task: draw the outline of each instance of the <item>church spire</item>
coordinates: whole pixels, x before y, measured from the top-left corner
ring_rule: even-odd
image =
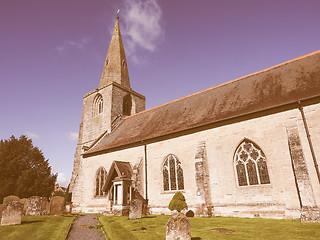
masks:
[[[106,59],[104,65],[100,81],[99,88],[101,88],[113,82],[115,82],[121,85],[126,88],[131,89],[130,84],[126,58],[119,26],[119,9],[117,15],[117,19],[109,47]]]

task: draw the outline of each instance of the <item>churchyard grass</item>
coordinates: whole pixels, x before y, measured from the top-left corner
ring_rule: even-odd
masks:
[[[77,215],[65,216],[51,216],[44,215],[40,216],[23,216],[21,225],[7,226],[0,226],[0,240],[7,240],[11,239],[18,240],[41,240],[45,239],[47,240],[51,239],[64,240],[68,233],[69,228],[73,222]]]
[[[229,217],[223,217],[201,218],[195,217],[189,219],[191,223],[191,232],[192,240],[210,240],[208,239],[222,240],[226,239],[231,240],[248,240],[252,239],[275,240],[279,239],[282,240],[316,240],[320,239],[320,223],[302,223],[298,220],[286,220],[264,219],[235,218]],[[165,225],[170,216],[160,215],[151,215],[140,219],[128,220],[128,217],[123,216],[119,217],[113,216],[102,216],[98,218],[103,227],[109,240],[123,240],[127,239],[134,240],[145,240],[149,239],[156,240],[165,239]]]

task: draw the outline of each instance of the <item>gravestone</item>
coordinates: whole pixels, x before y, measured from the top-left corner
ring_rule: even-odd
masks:
[[[4,209],[4,208],[3,204],[0,204],[0,219],[2,217],[2,213]]]
[[[23,214],[24,216],[26,212],[27,202],[27,198],[23,198],[18,201],[23,204]]]
[[[192,210],[188,210],[190,211],[187,211],[186,216],[187,217],[194,217],[194,212]]]
[[[48,214],[49,216],[50,210],[50,202],[47,202],[46,205],[46,214]]]
[[[132,200],[130,204],[129,219],[136,219],[141,218],[142,214],[143,207],[143,203],[142,200],[138,199],[133,199],[135,200]]]
[[[65,209],[65,198],[61,196],[55,196],[51,198],[50,205],[50,215],[62,215]]]
[[[26,207],[26,211],[25,215],[28,216],[42,215],[46,215],[47,214],[46,209],[46,204],[48,201],[46,197],[45,197],[34,196],[27,199]]]
[[[19,201],[20,199],[20,198],[14,195],[12,195],[5,197],[3,200],[3,204],[4,204],[14,201]]]
[[[4,209],[2,213],[1,224],[1,226],[3,226],[21,224],[21,221],[23,206],[24,205],[17,201],[13,201],[3,205]]]
[[[166,225],[166,240],[178,240],[176,239],[183,240],[191,240],[191,232],[190,230],[191,228],[189,219],[182,213],[181,212],[175,214],[170,217]]]

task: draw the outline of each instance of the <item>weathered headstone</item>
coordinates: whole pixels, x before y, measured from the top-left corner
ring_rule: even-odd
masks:
[[[188,210],[190,211],[187,211],[186,216],[187,217],[194,217],[194,212],[192,210]]]
[[[21,224],[21,221],[23,206],[24,205],[17,201],[13,201],[3,205],[4,207],[4,211],[2,212],[1,225],[1,226],[12,225]]]
[[[50,205],[50,215],[62,215],[65,209],[65,198],[61,196],[55,196],[51,198]]]
[[[5,197],[3,200],[3,204],[4,204],[14,201],[19,201],[20,199],[20,198],[14,195],[12,195]]]
[[[50,202],[47,202],[46,205],[46,214],[50,214]]]
[[[190,230],[191,228],[189,219],[182,213],[181,212],[175,214],[170,217],[166,225],[166,240],[178,240],[176,239],[183,240],[191,240],[191,232]]]
[[[45,215],[47,214],[46,209],[46,204],[48,201],[46,197],[45,197],[34,196],[27,199],[26,207],[26,211],[25,215],[30,216],[41,215]]]
[[[132,200],[130,204],[129,219],[136,219],[141,218],[142,214],[143,207],[143,203],[142,200],[138,199],[133,199],[135,200]]]
[[[27,198],[23,198],[18,201],[23,204],[23,214],[24,216],[26,212],[27,202]]]
[[[2,213],[4,209],[4,208],[3,204],[0,204],[0,219],[2,217]]]

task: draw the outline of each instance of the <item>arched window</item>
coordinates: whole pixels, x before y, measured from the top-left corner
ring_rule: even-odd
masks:
[[[237,174],[238,182],[239,186],[255,185],[264,184],[269,184],[270,182],[266,161],[265,153],[260,149],[257,145],[251,141],[245,138],[236,150],[234,157],[234,161]]]
[[[128,93],[123,99],[123,115],[127,116],[131,115],[132,102],[131,97]]]
[[[93,105],[93,116],[95,116],[103,112],[103,99],[101,95],[102,94],[97,94],[94,100]]]
[[[171,154],[166,157],[162,168],[163,178],[163,187],[164,191],[178,190],[182,190],[184,189],[184,185],[183,170],[181,164],[181,163],[177,158],[177,157]]]
[[[104,167],[100,167],[97,172],[96,175],[96,185],[95,196],[104,196],[105,194],[104,190],[103,192],[103,187],[105,183],[106,177],[106,171]]]

